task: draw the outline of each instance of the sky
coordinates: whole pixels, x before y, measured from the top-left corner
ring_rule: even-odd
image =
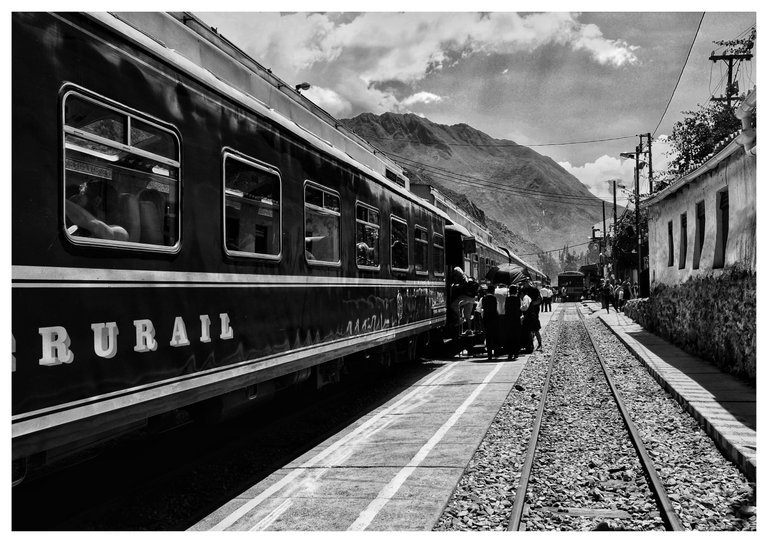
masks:
[[[556,161],[597,195],[612,202],[612,178],[632,189],[634,161],[619,157],[620,152],[633,151],[639,142],[638,134],[653,133],[653,172],[665,168],[669,147],[663,140],[684,111],[693,110],[724,90],[725,63],[709,61],[711,52],[720,48],[712,42],[743,37],[758,18],[756,3],[739,2],[740,12],[693,12],[678,2],[680,11],[650,11],[675,9],[674,2],[642,4],[649,12],[555,11],[514,13],[507,10],[514,5],[531,6],[525,3],[476,3],[477,9],[498,8],[487,12],[466,12],[467,4],[440,3],[428,7],[415,2],[380,5],[355,3],[356,11],[317,11],[325,6],[309,3],[300,10],[285,13],[195,11],[196,15],[290,85],[308,81],[312,87],[302,93],[337,118],[349,118],[364,112],[415,113],[443,125],[465,123],[492,136],[524,144]],[[756,86],[756,57],[740,66],[738,80],[742,91]],[[725,4],[704,4],[699,9],[722,9]],[[640,192],[647,193],[647,181],[643,173]],[[534,4],[546,9],[547,2]]]

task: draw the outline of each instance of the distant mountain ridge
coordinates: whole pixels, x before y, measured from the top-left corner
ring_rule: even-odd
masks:
[[[413,114],[386,113],[381,115],[365,113],[343,121],[346,126],[387,153],[405,168],[411,181],[428,183],[460,200],[458,204],[488,227],[498,245],[507,247],[517,254],[527,254],[559,248],[584,244],[591,233],[591,227],[602,218],[602,201],[591,193],[579,180],[551,159],[529,148],[509,140],[496,139],[466,124],[441,125]],[[533,265],[538,264],[535,256],[523,257]],[[485,215],[480,218],[477,208]],[[573,249],[579,252],[586,246]]]

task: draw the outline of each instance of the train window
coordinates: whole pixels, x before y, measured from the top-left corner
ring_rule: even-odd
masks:
[[[281,252],[281,180],[278,171],[229,153],[224,154],[224,193],[225,197],[224,224],[225,251],[231,255],[278,259]]]
[[[179,188],[180,156],[177,136],[170,130],[140,119],[136,115],[70,90],[64,97],[64,217],[67,236],[76,243],[173,252],[179,248]]]
[[[340,225],[341,221],[340,204],[340,198],[338,194],[309,182],[305,186],[305,256],[308,262],[318,264],[326,264],[340,265]]]
[[[408,242],[408,225],[406,221],[392,215],[391,220],[391,266],[393,270],[407,271],[409,267]]]
[[[419,226],[415,226],[415,244],[414,248],[415,254],[415,272],[421,274],[428,274],[428,232],[426,228]]]
[[[434,233],[433,236],[433,266],[435,275],[441,276],[445,274],[444,239],[444,235]]]
[[[130,146],[164,157],[173,158],[177,152],[175,139],[169,134],[153,126],[138,120],[131,121],[130,140]]]
[[[380,265],[380,251],[379,247],[380,231],[380,214],[377,209],[358,203],[356,206],[356,263],[358,267],[379,269]]]

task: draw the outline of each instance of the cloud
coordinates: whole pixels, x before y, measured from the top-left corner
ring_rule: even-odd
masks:
[[[583,26],[574,38],[573,43],[574,49],[586,49],[599,64],[611,64],[618,67],[627,64],[631,64],[637,61],[634,51],[639,48],[635,46],[631,46],[622,40],[609,40],[604,38],[602,33],[596,25],[591,24]]]
[[[613,199],[613,179],[617,179],[617,183],[625,186],[628,190],[632,190],[634,185],[634,161],[603,155],[591,163],[587,163],[579,167],[572,166],[569,162],[558,162],[561,166],[578,179],[594,194],[600,198],[612,203]],[[626,194],[617,191],[617,203],[623,205],[626,201]]]
[[[441,103],[442,98],[435,94],[427,92],[419,92],[398,100],[392,92],[371,90],[368,94],[368,110],[381,113],[388,111],[403,113],[412,112],[410,108],[419,104]],[[334,90],[316,86],[312,86],[311,88],[303,92],[303,95],[335,117],[345,117],[353,114],[354,110],[352,103]]]
[[[352,110],[352,104],[346,99],[333,90],[315,86],[313,86],[302,94],[335,117],[345,116],[351,114]]]
[[[623,185],[631,193],[634,189],[634,160],[605,155],[581,166],[573,166],[569,161],[557,163],[582,182],[594,195],[611,203],[613,202],[613,185],[612,180],[616,179],[618,185]],[[653,157],[654,178],[658,177],[659,173],[668,167],[670,146],[666,142],[666,136],[660,136],[652,143]],[[640,193],[644,194],[648,192],[647,179],[647,167],[641,171]],[[626,201],[627,193],[617,190],[617,203],[622,206]]]
[[[371,104],[376,106],[368,110],[379,111],[389,105],[408,106],[432,103],[423,92],[415,92],[412,97],[398,99],[391,91],[378,89],[376,83],[386,81],[401,81],[417,91],[431,74],[451,67],[474,55],[514,54],[553,44],[579,52],[586,52],[592,60],[600,64],[618,66],[637,61],[633,47],[623,41],[605,38],[597,25],[580,23],[576,14],[562,13],[545,13],[529,14],[503,13],[479,14],[462,12],[444,13],[413,13],[379,12],[354,14],[322,13],[256,13],[247,15],[228,13],[206,13],[201,18],[219,29],[226,38],[244,47],[245,51],[286,81],[306,80],[325,89],[333,88],[338,97],[316,94],[319,100],[331,99],[331,106],[344,110],[347,102],[360,110]]]
[[[420,103],[428,104],[433,103],[438,103],[442,101],[442,97],[432,93],[426,92],[419,92],[415,94],[410,96],[409,96],[399,102],[401,105],[407,107]]]

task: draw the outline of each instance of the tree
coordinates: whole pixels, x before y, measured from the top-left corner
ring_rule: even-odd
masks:
[[[561,270],[559,263],[551,253],[539,252],[538,257],[539,269],[550,278],[551,281],[555,281]]]
[[[713,102],[705,105],[699,105],[699,110],[683,112],[684,119],[675,123],[668,140],[675,155],[668,168],[667,174],[669,180],[686,174],[693,166],[703,162],[708,155],[714,150],[717,144],[741,128],[741,123],[724,102]]]
[[[617,276],[625,276],[624,270],[629,270],[633,268],[637,268],[637,252],[633,253],[637,248],[636,219],[634,211],[625,213],[617,220],[615,236],[613,240],[613,253],[617,268],[614,272]],[[643,240],[643,255],[648,255],[648,213],[647,209],[640,209],[640,230]]]

